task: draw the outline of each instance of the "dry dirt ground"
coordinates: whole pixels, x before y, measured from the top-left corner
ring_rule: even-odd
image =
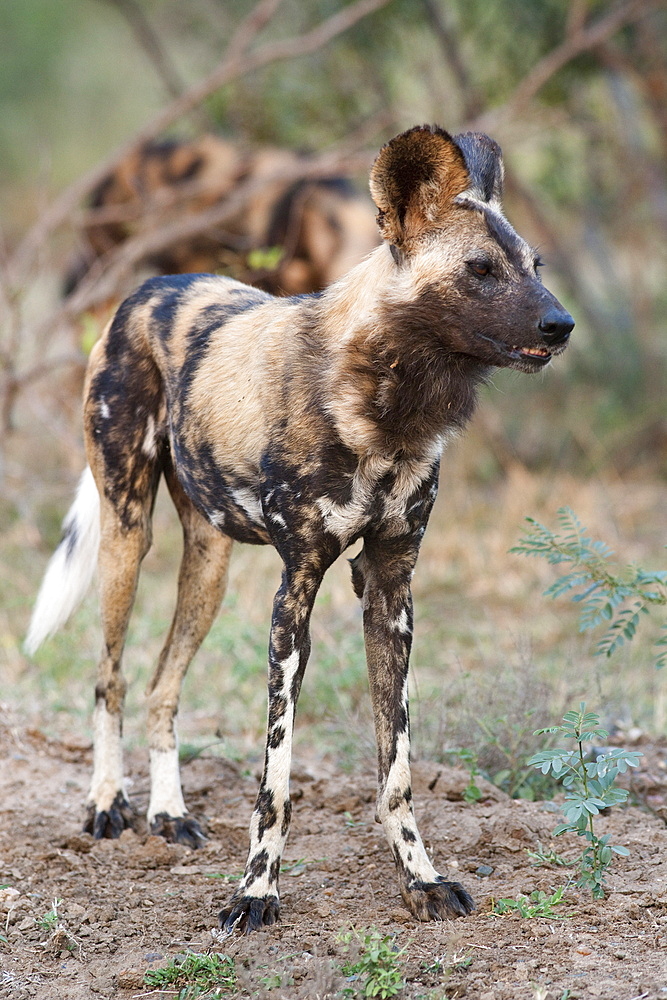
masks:
[[[0,713],[0,936],[0,996],[44,1000],[175,996],[143,985],[144,972],[187,950],[225,952],[236,959],[239,996],[314,998],[335,997],[346,985],[341,930],[375,926],[407,949],[402,958],[406,998],[467,997],[476,1000],[557,1000],[594,997],[604,1000],[656,1000],[667,997],[667,830],[661,817],[632,807],[600,819],[600,827],[632,852],[614,866],[608,898],[598,903],[569,888],[560,918],[490,917],[491,898],[515,897],[539,888],[550,892],[567,881],[566,867],[533,867],[528,852],[548,843],[557,818],[544,804],[510,800],[491,785],[481,782],[484,798],[473,805],[463,801],[466,772],[420,761],[414,767],[416,807],[424,841],[439,865],[466,884],[477,900],[478,911],[468,919],[427,925],[414,923],[401,904],[388,851],[373,817],[374,777],[370,772],[344,777],[297,761],[293,778],[294,816],[282,882],[282,918],[277,926],[249,937],[215,938],[216,914],[244,863],[248,822],[257,787],[257,776],[222,758],[198,758],[183,768],[186,797],[194,814],[205,817],[210,839],[198,853],[148,835],[140,822],[117,841],[96,842],[79,831],[92,755],[89,746],[47,738]],[[146,757],[138,751],[129,756],[133,801],[140,815],[147,802]],[[659,814],[665,775],[665,746],[646,756]],[[561,841],[556,846],[572,853],[579,843]],[[45,920],[56,899],[57,922]]]

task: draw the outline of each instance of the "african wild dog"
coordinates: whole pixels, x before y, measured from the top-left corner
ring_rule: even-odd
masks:
[[[167,274],[217,270],[229,266],[242,271],[244,279],[275,294],[296,294],[320,290],[343,275],[379,243],[370,199],[360,196],[349,182],[341,177],[281,179],[281,172],[306,173],[309,159],[289,150],[267,147],[247,150],[216,135],[206,134],[190,141],[172,140],[145,144],[128,156],[92,191],[88,220],[81,232],[83,249],[71,263],[65,280],[65,294],[73,291],[95,261],[132,236],[158,229],[218,204],[228,203],[243,182],[256,185],[252,195],[241,202],[225,223],[194,236],[175,236],[158,252],[151,252],[139,264],[145,271]],[[279,246],[284,253],[275,268],[254,269],[248,265],[248,251]]]
[[[461,429],[473,413],[477,388],[497,366],[535,373],[564,350],[574,321],[538,280],[539,257],[513,230],[500,211],[502,164],[499,146],[483,134],[451,136],[437,127],[413,127],[383,146],[371,171],[371,185],[384,245],[322,295],[280,300],[231,280],[203,274],[151,279],[124,303],[91,356],[85,395],[85,433],[89,465],[38,601],[27,645],[32,649],[64,619],[87,586],[98,542],[104,648],[96,689],[94,766],[87,827],[96,837],[117,837],[132,820],[123,786],[121,719],[125,689],[121,656],[141,560],[151,543],[151,513],[159,478],[163,474],[183,524],[185,542],[175,617],[147,693],[151,788],[148,818],[152,831],[194,847],[202,841],[201,829],[184,805],[178,771],[175,722],[182,677],[221,604],[232,540],[273,544],[285,563],[270,632],[268,730],[264,771],[250,827],[250,849],[243,879],[219,917],[224,928],[254,929],[277,920],[279,864],[290,824],[289,776],[294,712],[310,648],[309,617],[324,571],[357,539],[364,545],[351,561],[353,586],[361,601],[378,755],[379,785],[376,809],[395,859],[402,897],[415,918],[437,919],[469,913],[474,904],[462,885],[446,881],[430,863],[417,829],[410,788],[407,677],[412,628],[411,578],[437,488],[440,453],[448,435]]]

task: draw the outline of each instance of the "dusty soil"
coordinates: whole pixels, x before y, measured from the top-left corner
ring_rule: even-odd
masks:
[[[296,762],[293,784],[294,816],[282,882],[282,920],[275,927],[249,937],[218,938],[214,929],[218,909],[232,888],[245,859],[247,828],[258,778],[223,758],[200,758],[183,767],[186,796],[193,813],[206,819],[210,840],[198,853],[147,835],[140,821],[118,841],[95,842],[80,830],[91,759],[89,746],[50,738],[13,722],[7,713],[0,728],[0,886],[0,968],[0,996],[46,1000],[164,996],[143,985],[144,972],[187,950],[226,952],[236,959],[240,996],[332,998],[343,985],[341,930],[374,926],[408,948],[404,957],[405,997],[554,1000],[595,997],[604,1000],[656,1000],[667,997],[667,831],[663,818],[632,807],[600,820],[600,827],[632,852],[616,864],[607,899],[598,903],[569,888],[560,918],[490,917],[491,899],[553,889],[567,881],[566,867],[533,867],[527,851],[548,843],[557,819],[546,804],[510,800],[491,785],[481,782],[485,798],[473,805],[462,801],[466,772],[420,761],[414,767],[416,806],[422,834],[439,867],[464,882],[477,899],[478,911],[465,920],[426,925],[414,923],[402,905],[381,830],[373,821],[374,777],[370,772],[344,777]],[[134,803],[140,815],[147,802],[146,757],[138,751],[129,758]],[[645,767],[659,807],[665,775],[665,747],[655,748]],[[56,898],[58,925],[43,921]],[[579,844],[559,839],[557,849],[572,852]]]

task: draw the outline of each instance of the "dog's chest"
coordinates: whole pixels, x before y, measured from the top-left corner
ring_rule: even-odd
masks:
[[[315,545],[317,537],[335,539],[335,548],[342,551],[359,537],[370,534],[391,537],[423,531],[436,495],[439,454],[435,449],[424,457],[401,460],[375,455],[366,456],[354,465],[326,461],[322,455],[303,463],[272,461],[256,476],[241,476],[238,472],[222,468],[209,449],[201,447],[191,452],[173,442],[180,479],[187,493],[211,524],[240,542],[272,543],[282,550],[289,535],[291,549],[296,540]]]
[[[371,456],[359,463],[351,479],[344,502],[326,493],[316,497],[315,503],[321,517],[324,530],[337,538],[343,549],[361,535],[372,533],[390,537],[409,533],[426,524],[437,490],[437,461],[430,456],[424,459],[399,462],[379,456]]]

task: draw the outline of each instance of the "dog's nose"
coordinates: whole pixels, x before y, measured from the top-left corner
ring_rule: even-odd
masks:
[[[554,346],[566,342],[569,338],[571,332],[575,324],[571,315],[566,311],[561,308],[551,307],[544,315],[539,322],[538,327],[545,342],[550,346]]]

